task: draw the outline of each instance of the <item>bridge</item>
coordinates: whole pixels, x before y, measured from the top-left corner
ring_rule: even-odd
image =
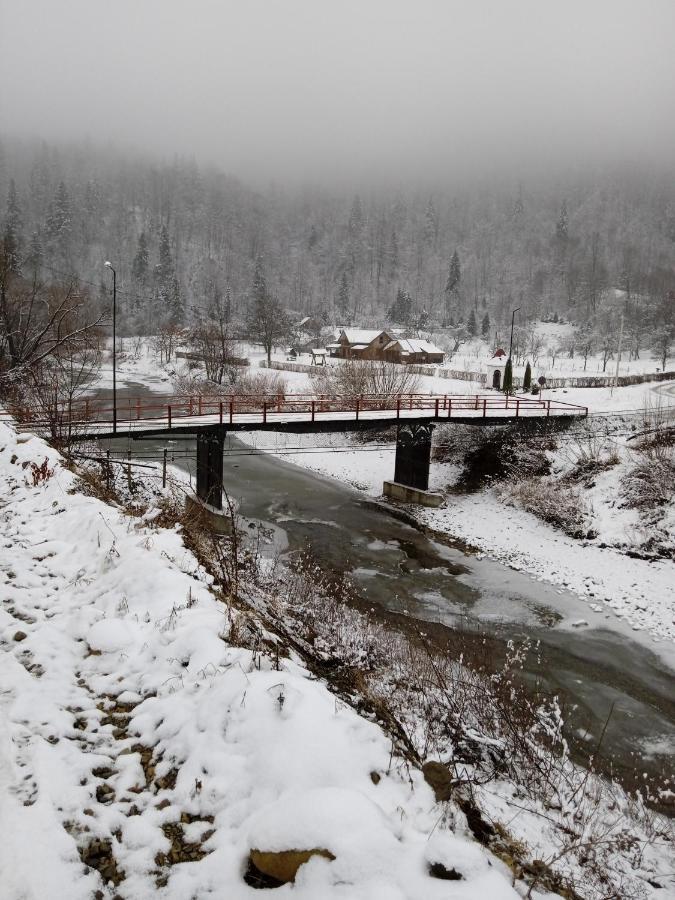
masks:
[[[122,437],[136,439],[180,433],[195,434],[197,439],[197,494],[202,501],[218,509],[222,508],[222,483],[224,438],[228,431],[342,432],[397,427],[394,482],[385,482],[385,493],[402,500],[437,505],[428,491],[432,433],[438,423],[498,425],[511,420],[522,422],[539,419],[567,420],[588,415],[588,408],[547,398],[511,396],[497,393],[469,395],[407,393],[394,395],[368,394],[353,396],[332,396],[313,394],[178,396],[154,399],[127,399],[113,407],[108,400],[83,400],[59,411],[61,429],[65,422],[74,440]],[[50,424],[32,410],[21,410],[22,427],[34,430],[48,429]]]

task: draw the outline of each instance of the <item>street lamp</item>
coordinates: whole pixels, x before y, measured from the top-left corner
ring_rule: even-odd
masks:
[[[104,266],[111,270],[113,277],[113,311],[112,352],[113,374],[113,434],[116,434],[117,426],[117,406],[116,383],[116,273],[110,261],[106,261]]]
[[[511,327],[510,340],[509,359],[511,359],[512,353],[513,334],[514,328],[514,324],[515,312],[519,311],[520,307],[513,309],[512,312],[512,322]]]

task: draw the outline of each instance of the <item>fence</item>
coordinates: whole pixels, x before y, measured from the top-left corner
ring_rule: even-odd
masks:
[[[473,382],[484,385],[487,377],[486,373],[450,369],[421,365],[408,365],[405,370],[418,375]],[[615,382],[615,376],[610,374],[599,376],[595,375],[560,377],[551,377],[546,379],[546,388],[578,388],[611,387]],[[619,376],[617,386],[627,386],[656,381],[675,380],[675,372],[651,373]],[[260,367],[284,371],[302,372],[314,375],[324,368],[305,364],[285,362],[273,360],[269,366],[266,360],[261,360]],[[522,376],[513,375],[513,388],[522,387]],[[534,376],[532,381],[536,383]]]

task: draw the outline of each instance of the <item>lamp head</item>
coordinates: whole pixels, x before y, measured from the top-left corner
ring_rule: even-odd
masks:
[[[110,261],[105,261],[104,266],[105,264],[105,267],[112,269],[112,265]]]

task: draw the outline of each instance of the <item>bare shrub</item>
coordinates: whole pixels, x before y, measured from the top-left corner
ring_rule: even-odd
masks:
[[[369,394],[374,394],[389,397],[418,391],[420,382],[419,376],[415,374],[406,366],[393,363],[374,360],[347,360],[338,365],[327,367],[315,375],[315,390],[322,394],[354,397]]]
[[[675,418],[672,407],[665,407],[660,397],[654,400],[650,397],[645,405],[641,431],[630,440],[635,441],[634,448],[649,459],[663,459],[668,460],[672,455],[672,449],[675,445]]]
[[[586,421],[578,430],[567,445],[566,453],[572,465],[570,477],[574,479],[581,479],[588,483],[594,475],[618,464],[620,460],[616,444],[610,435],[607,423],[603,422]]]
[[[287,394],[287,382],[282,373],[271,370],[240,370],[237,379],[230,388],[238,395],[266,397],[270,401]]]
[[[206,380],[200,375],[189,373],[176,374],[173,379],[174,389],[178,395],[199,397],[228,396],[235,395],[245,397],[255,397],[260,398],[260,402],[273,402],[286,394],[287,383],[282,373],[271,370],[250,370],[237,366],[236,379],[228,384],[218,384],[212,381]]]
[[[501,492],[502,499],[511,504],[519,506],[574,538],[585,538],[595,536],[590,527],[590,512],[584,499],[577,488],[565,482],[532,478],[526,478],[504,487]]]

